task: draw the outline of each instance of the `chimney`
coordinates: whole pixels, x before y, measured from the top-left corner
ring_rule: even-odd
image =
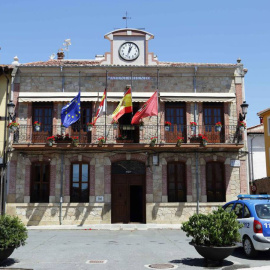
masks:
[[[57,59],[59,60],[63,60],[65,55],[64,56],[64,52],[62,51],[61,51],[57,53]]]
[[[260,119],[260,124],[263,124],[263,117],[258,118]]]

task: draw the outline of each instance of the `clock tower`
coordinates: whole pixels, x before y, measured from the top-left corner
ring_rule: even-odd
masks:
[[[105,35],[104,37],[109,40],[111,44],[110,48],[110,52],[105,53],[104,61],[103,59],[100,64],[113,65],[157,65],[158,63],[157,57],[152,53],[148,52],[148,41],[154,38],[153,35],[145,31],[137,29],[127,28],[115,30]]]

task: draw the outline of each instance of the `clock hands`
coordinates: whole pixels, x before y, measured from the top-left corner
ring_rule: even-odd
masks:
[[[129,54],[132,48],[132,45],[129,45],[129,47],[128,54]]]

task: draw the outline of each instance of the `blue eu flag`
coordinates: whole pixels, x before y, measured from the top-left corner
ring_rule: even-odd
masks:
[[[80,119],[80,111],[81,107],[80,100],[80,91],[77,96],[74,98],[73,98],[71,102],[62,108],[61,113],[61,120],[63,125],[67,128],[78,120]]]

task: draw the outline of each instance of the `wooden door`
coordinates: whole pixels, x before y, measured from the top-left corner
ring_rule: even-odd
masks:
[[[112,177],[112,223],[131,223],[129,222],[145,223],[145,175],[125,174],[113,174]]]
[[[168,143],[176,143],[177,141],[177,137],[184,137],[186,142],[186,111],[185,104],[183,103],[166,103],[165,116],[165,121],[169,121],[172,124],[169,131],[165,131],[165,141]]]
[[[204,103],[203,108],[203,115],[204,129],[202,133],[208,138],[208,142],[213,143],[219,143],[224,141],[224,135],[223,137],[224,131],[223,103],[219,104],[211,103]],[[215,128],[215,124],[220,121],[223,127],[221,132],[216,131]]]
[[[52,135],[52,120],[53,104],[49,102],[47,103],[39,103],[39,102],[33,104],[33,117],[32,122],[38,121],[41,125],[40,127],[40,131],[35,131],[34,126],[33,127],[32,138],[32,142],[35,143],[42,143],[46,142],[47,137]]]
[[[128,184],[126,175],[120,174],[121,175],[116,174],[112,176],[112,191],[111,189],[112,197],[112,223],[128,223],[129,220],[128,215]]]
[[[89,102],[84,102],[82,103],[81,104],[81,118],[71,126],[71,135],[79,137],[79,142],[82,143],[90,143],[91,141],[91,132],[88,132],[87,127],[87,123],[92,121],[92,104]]]

